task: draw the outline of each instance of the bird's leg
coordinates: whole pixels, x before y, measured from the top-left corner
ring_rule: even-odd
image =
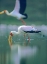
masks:
[[[24,39],[25,41],[26,34],[25,32],[24,35]]]
[[[8,40],[10,47],[12,46],[12,36],[10,34]]]
[[[30,42],[30,38],[28,34],[27,33],[28,38],[28,42]]]
[[[25,40],[26,34],[25,32],[24,35],[24,40]],[[26,43],[24,41],[24,45],[26,45]]]
[[[28,34],[26,33],[24,33],[24,41],[27,34],[28,38],[28,45],[30,41],[30,38]],[[27,45],[25,42],[24,45]]]
[[[21,20],[24,25],[26,25],[25,21],[21,18],[20,20]]]

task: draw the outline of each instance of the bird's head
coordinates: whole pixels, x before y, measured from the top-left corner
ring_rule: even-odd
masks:
[[[4,13],[8,13],[8,11],[6,10],[4,10]]]
[[[11,36],[17,35],[21,32],[12,31],[10,33]]]
[[[0,14],[6,13],[7,15],[8,11],[6,10],[2,11],[1,10]]]
[[[4,13],[6,13],[6,10],[4,10]]]
[[[8,15],[9,15],[11,14],[7,11],[9,10],[4,10],[4,13]]]
[[[10,35],[13,36],[13,33],[10,32]]]

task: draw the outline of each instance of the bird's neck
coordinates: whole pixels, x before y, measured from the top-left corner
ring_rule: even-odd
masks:
[[[10,32],[14,35],[18,35],[19,33],[20,32],[12,31]]]
[[[19,32],[16,32],[16,34],[19,34]]]
[[[7,10],[6,13],[7,15],[11,15],[10,14]]]

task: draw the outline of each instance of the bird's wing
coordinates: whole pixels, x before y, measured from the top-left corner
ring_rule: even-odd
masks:
[[[20,3],[19,0],[16,0],[14,10],[17,12],[19,12],[20,7]]]
[[[26,7],[26,0],[16,0],[15,6],[14,10],[20,13],[20,14],[24,14]]]
[[[24,13],[26,9],[26,0],[19,0],[20,4],[20,8],[19,13],[24,14]]]

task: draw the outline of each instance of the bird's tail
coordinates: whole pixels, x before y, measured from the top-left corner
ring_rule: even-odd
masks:
[[[28,17],[28,15],[26,13],[22,15],[26,16],[22,19],[27,19]]]

